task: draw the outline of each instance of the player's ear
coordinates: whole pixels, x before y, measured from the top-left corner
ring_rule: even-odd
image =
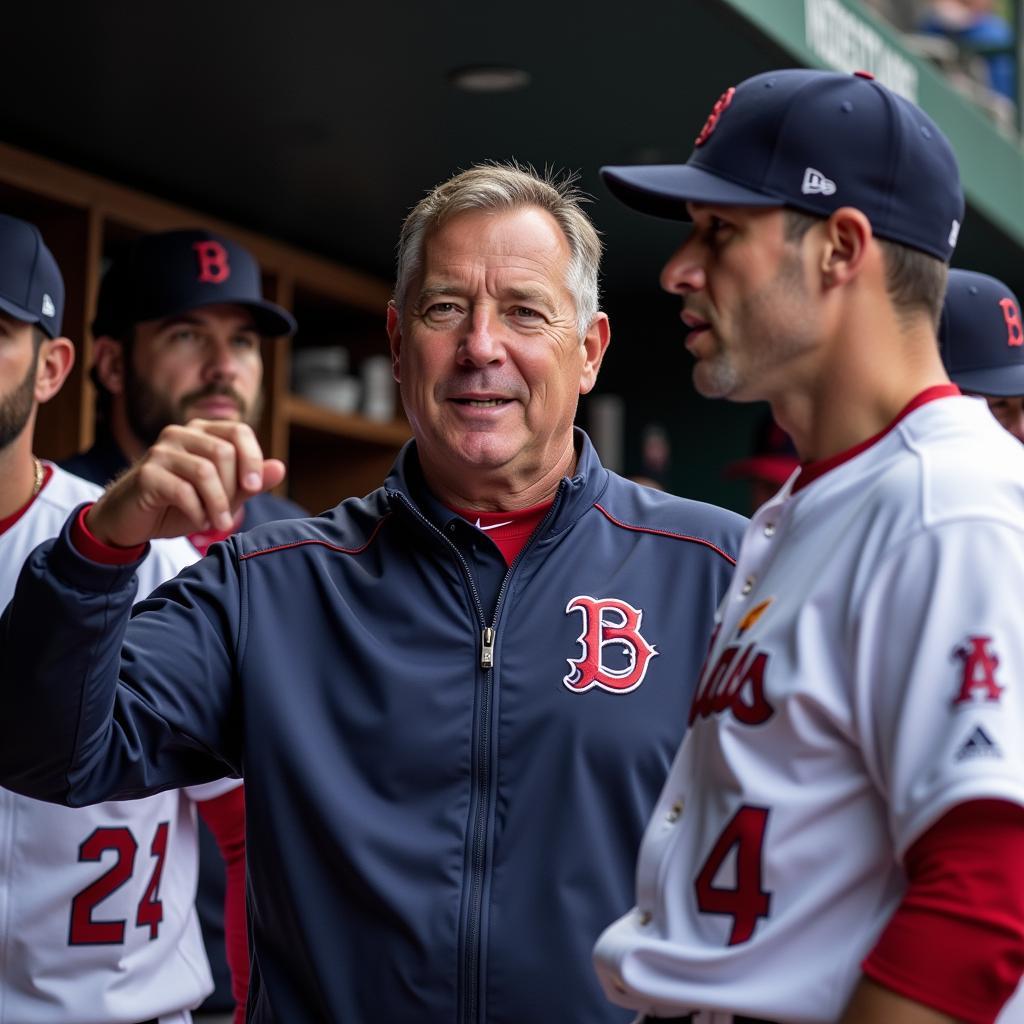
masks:
[[[393,376],[396,382],[401,382],[400,369],[401,327],[401,316],[393,300],[388,302],[386,314],[386,324],[392,361],[392,368]]]
[[[581,343],[584,354],[584,361],[581,372],[579,393],[584,395],[589,393],[595,385],[602,361],[610,340],[610,324],[608,316],[600,311],[595,316]]]
[[[109,393],[115,395],[123,393],[125,388],[124,347],[121,341],[104,334],[93,341],[93,362],[95,377]]]
[[[826,286],[842,285],[857,276],[862,270],[873,236],[870,222],[863,212],[853,207],[841,207],[833,212],[825,222],[824,238],[819,257],[819,270]]]
[[[72,368],[75,360],[75,351],[73,343],[67,338],[60,337],[52,339],[46,338],[41,342],[37,363],[34,395],[37,402],[44,403],[48,401],[59,392]]]

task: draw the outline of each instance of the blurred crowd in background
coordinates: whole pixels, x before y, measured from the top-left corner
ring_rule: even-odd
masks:
[[[936,64],[957,88],[985,110],[1001,128],[1010,130],[1018,124],[1017,106],[1019,101],[1017,78],[1018,42],[1022,18],[1020,0],[862,0],[863,4],[900,31],[908,48]]]

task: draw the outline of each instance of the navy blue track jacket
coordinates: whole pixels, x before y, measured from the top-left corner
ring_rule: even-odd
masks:
[[[312,519],[280,521],[232,537],[138,606],[129,623],[133,567],[99,566],[76,553],[66,531],[32,553],[0,626],[0,783],[26,795],[74,805],[127,798],[237,773],[246,779],[250,921],[254,944],[248,1019],[253,1022],[375,1024],[616,1024],[630,1015],[604,1001],[590,962],[598,932],[633,904],[634,861],[644,826],[683,733],[694,684],[745,521],[734,513],[655,492],[607,472],[581,433],[577,475],[563,480],[551,509],[509,571],[492,571],[499,555],[487,536],[436,504],[422,484],[413,442],[404,449],[384,487]]]

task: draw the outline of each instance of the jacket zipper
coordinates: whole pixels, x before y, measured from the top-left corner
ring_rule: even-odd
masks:
[[[561,484],[551,508],[509,567],[502,581],[496,601],[491,625],[487,627],[478,591],[469,566],[458,547],[401,492],[391,492],[423,523],[444,540],[457,557],[469,586],[481,629],[480,668],[484,670],[484,683],[481,698],[481,731],[475,780],[477,793],[470,856],[470,893],[465,945],[466,971],[466,984],[460,1020],[464,1024],[474,1024],[479,1014],[481,919],[482,897],[486,863],[486,835],[490,809],[487,799],[490,784],[491,706],[493,691],[494,651],[496,639],[496,626],[510,579],[522,558],[553,517],[560,503],[563,489]]]

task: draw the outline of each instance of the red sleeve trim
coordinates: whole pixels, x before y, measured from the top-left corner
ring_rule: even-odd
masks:
[[[719,547],[706,539],[659,529],[630,524],[620,520],[614,516],[600,504],[595,502],[594,507],[616,526],[631,531],[645,533],[698,544],[709,548],[725,559],[731,565],[736,566],[736,559]]]
[[[244,787],[238,786],[219,797],[198,803],[198,810],[217,842],[225,862],[226,870],[226,883],[224,913],[225,923],[225,952],[232,979],[232,993],[236,1003],[235,1024],[243,1022],[250,972],[245,895],[246,880],[245,861],[245,820]]]
[[[101,541],[92,534],[85,523],[85,518],[89,510],[93,507],[94,503],[84,506],[72,525],[71,540],[74,547],[81,555],[97,563],[109,565],[125,565],[136,561],[144,555],[147,547],[146,543],[129,548],[112,546]]]
[[[869,978],[905,997],[971,1024],[990,1024],[1014,992],[1024,969],[1024,807],[1003,800],[973,800],[954,807],[914,843],[904,859],[909,885],[904,898],[861,968]]]

